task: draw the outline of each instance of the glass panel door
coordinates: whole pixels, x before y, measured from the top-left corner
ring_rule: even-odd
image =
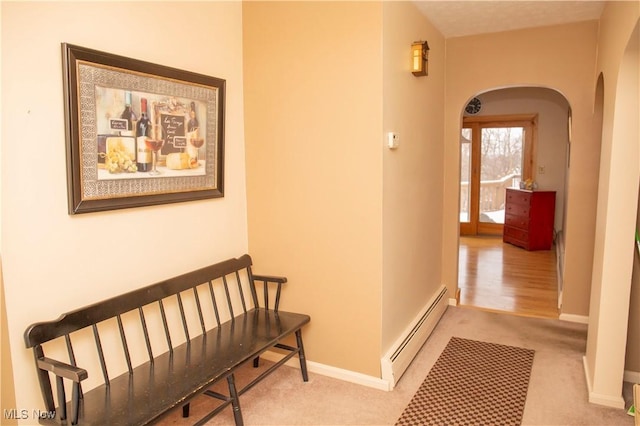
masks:
[[[531,136],[535,133],[536,117],[532,115],[530,120],[516,119],[509,119],[505,117],[480,117],[464,121],[460,137],[461,168],[460,173],[460,204],[459,215],[461,235],[476,235],[481,234],[502,235],[505,216],[505,206],[506,188],[519,186],[520,181],[529,178],[533,178],[532,173],[535,148],[535,138]]]

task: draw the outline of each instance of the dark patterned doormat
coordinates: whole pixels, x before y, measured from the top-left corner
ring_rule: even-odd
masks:
[[[397,422],[395,426],[434,425],[520,425],[523,413],[534,354],[532,350],[453,337],[449,342]]]

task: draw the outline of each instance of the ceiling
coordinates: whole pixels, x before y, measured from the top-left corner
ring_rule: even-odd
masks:
[[[589,0],[576,1],[522,0],[500,1],[485,0],[465,1],[450,0],[446,1],[431,1],[413,0],[418,8],[441,33],[447,38],[544,26],[599,19],[606,2]]]

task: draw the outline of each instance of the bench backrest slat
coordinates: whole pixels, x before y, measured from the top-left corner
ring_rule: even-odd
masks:
[[[219,312],[212,281],[209,281],[208,285],[211,298],[214,309],[214,310],[216,321],[218,328],[221,324]]]
[[[25,343],[28,348],[51,340],[69,333],[92,325],[136,309],[163,299],[194,287],[194,282],[203,284],[236,272],[238,270],[250,268],[251,264],[251,259],[249,255],[245,255],[238,258],[228,260],[159,282],[153,285],[132,291],[65,314],[55,321],[34,324],[25,332]],[[55,322],[55,327],[50,325]]]
[[[226,276],[223,276],[222,278],[227,302],[231,318],[233,319],[235,316],[231,299],[228,285],[227,281]]]
[[[70,363],[73,366],[77,366],[75,356],[72,345],[69,333],[64,336],[65,337],[65,341]]]
[[[93,324],[92,327],[95,340],[96,346],[98,353],[101,367],[104,379],[104,383],[107,384],[110,382],[103,350],[97,326],[96,324]]]
[[[247,313],[247,309],[245,301],[243,289],[242,288],[240,276],[238,271],[236,271],[236,277],[238,288],[244,314],[245,313]]]
[[[168,346],[168,349],[171,353],[173,350],[173,345],[172,347],[171,337],[168,324],[163,302],[161,298],[158,302],[160,309],[161,316],[163,325],[164,328],[166,341]]]
[[[76,358],[72,344],[71,339],[69,334],[67,334],[63,337],[65,338],[65,343],[67,350],[70,365],[77,367],[77,363]],[[42,353],[42,346],[38,344],[39,350],[38,350],[33,351],[36,353]],[[79,385],[79,390],[83,389],[81,384],[79,384]]]
[[[118,326],[124,353],[129,373],[132,373],[133,371],[130,354],[129,351],[126,336],[123,325],[121,315],[117,315]]]
[[[154,359],[153,358],[153,353],[150,340],[148,329],[146,322],[146,321],[142,307],[139,307],[138,309],[144,336],[148,355],[150,360]]]
[[[277,286],[276,297],[275,301],[274,310],[279,310],[280,297],[281,293],[282,284],[278,282]]]
[[[180,293],[178,293],[177,296],[179,309],[181,317],[184,332],[186,341],[189,341],[190,339],[187,322],[186,320],[184,307]]]
[[[264,300],[265,306],[269,306],[269,301],[268,282],[266,281],[264,281],[264,290],[263,288],[264,296]]]
[[[255,286],[251,286],[250,288],[252,299],[255,307],[259,305],[258,300],[257,292]],[[252,269],[249,267],[247,270],[249,276],[249,280],[254,283],[254,278],[252,273]],[[266,303],[263,307],[267,308],[270,306]]]
[[[206,332],[206,328],[204,320],[204,318],[200,301],[197,289],[196,287],[193,288],[194,298],[195,298],[198,315],[201,327],[201,330],[203,334]]]

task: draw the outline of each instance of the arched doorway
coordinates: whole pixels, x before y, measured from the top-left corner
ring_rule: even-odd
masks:
[[[562,292],[562,269],[564,250],[564,229],[569,150],[570,106],[565,97],[555,90],[539,87],[513,87],[487,91],[476,95],[480,108],[469,108],[464,112],[461,136],[460,214],[461,232],[464,228],[465,207],[481,202],[474,210],[482,213],[480,230],[474,238],[461,236],[459,244],[459,275],[460,304],[498,311],[504,311],[524,315],[557,318]],[[529,178],[538,191],[554,192],[552,250],[531,252],[503,242],[501,225],[505,217],[506,188],[517,188]],[[471,158],[465,158],[466,153],[472,151],[471,146],[465,147],[470,135],[465,129],[467,122],[488,123],[491,130],[482,133],[494,139],[478,150],[486,150],[487,160],[474,165]],[[471,190],[471,169],[482,170],[478,182],[487,189],[481,199],[471,200],[470,193],[480,194],[481,189]],[[500,141],[499,132],[510,135],[511,141],[502,148],[504,155],[494,145]],[[505,155],[513,156],[516,149],[521,150],[519,164]],[[491,237],[483,229],[499,229]],[[525,129],[523,122],[533,124]],[[504,156],[496,159],[497,154]],[[474,126],[481,130],[483,126]]]

